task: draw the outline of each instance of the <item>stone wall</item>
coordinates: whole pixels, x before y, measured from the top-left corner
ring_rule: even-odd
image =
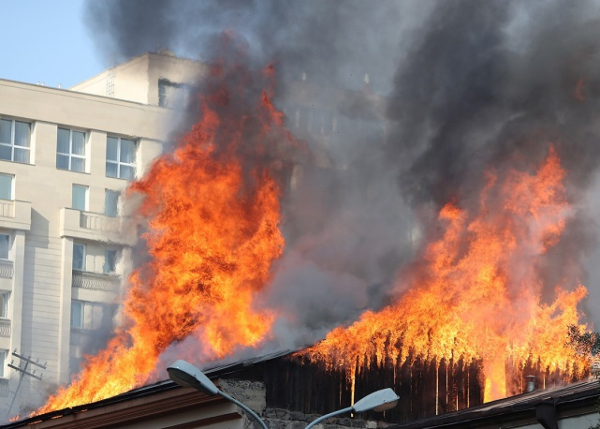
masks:
[[[306,425],[322,416],[318,414],[306,414],[301,412],[278,408],[266,408],[266,390],[263,383],[244,380],[224,379],[220,379],[218,383],[221,389],[225,392],[246,405],[259,415],[270,429],[303,429]],[[392,424],[380,421],[365,420],[348,416],[340,416],[331,418],[315,426],[315,429],[341,429],[356,428],[383,429]],[[246,429],[260,429],[260,426],[240,410],[244,416]]]
[[[308,424],[322,416],[317,414],[307,414],[283,409],[267,408],[263,417],[267,425],[271,429],[302,429]],[[314,429],[337,429],[358,428],[379,429],[386,428],[392,424],[378,421],[360,419],[342,415],[342,416],[330,418],[316,425]]]

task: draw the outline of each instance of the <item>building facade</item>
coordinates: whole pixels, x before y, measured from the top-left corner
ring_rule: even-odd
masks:
[[[71,373],[77,371],[82,354],[93,352],[111,326],[121,290],[122,267],[128,259],[128,248],[136,242],[135,232],[123,227],[126,219],[119,215],[119,198],[129,181],[143,174],[145,168],[161,151],[167,132],[168,102],[174,99],[183,81],[202,71],[200,64],[175,58],[168,53],[142,55],[67,90],[0,79],[0,421],[27,405],[35,406],[59,385],[68,381]]]
[[[201,63],[176,57],[168,51],[143,54],[68,89],[54,88],[0,79],[0,421],[21,412],[26,413],[39,405],[77,370],[84,355],[94,353],[107,341],[131,265],[131,248],[137,241],[135,229],[120,212],[120,196],[131,180],[142,176],[149,163],[161,153],[178,108],[185,105],[188,90],[207,70]],[[291,84],[286,99],[280,102],[293,132],[311,143],[316,168],[326,171],[345,168],[343,160],[331,159],[329,149],[368,124],[376,129],[380,142],[385,143],[384,100],[366,90],[354,92],[323,89],[310,84],[305,79]]]

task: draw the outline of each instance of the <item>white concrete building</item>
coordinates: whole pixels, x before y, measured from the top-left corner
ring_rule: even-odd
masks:
[[[198,63],[175,58],[168,51],[156,54],[145,54],[104,72],[68,90],[29,84],[0,79],[0,420],[4,420],[22,378],[11,415],[24,404],[36,405],[59,384],[69,381],[70,372],[76,370],[87,340],[101,327],[110,323],[118,302],[120,280],[117,267],[120,258],[127,259],[127,248],[136,241],[135,234],[123,234],[121,230],[122,218],[118,216],[118,198],[130,180],[141,175],[150,161],[160,154],[165,134],[166,106],[194,75],[203,71]],[[42,368],[17,357],[13,352],[47,367]],[[24,369],[33,375],[24,374],[12,366]]]

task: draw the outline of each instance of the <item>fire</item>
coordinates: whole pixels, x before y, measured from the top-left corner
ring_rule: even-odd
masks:
[[[285,160],[283,144],[294,144],[283,125],[283,115],[271,105],[272,90],[255,90],[260,85],[272,85],[273,67],[266,68],[259,81],[242,66],[222,62],[213,67],[200,100],[200,119],[178,143],[175,152],[159,157],[142,179],[132,184],[127,193],[143,197],[137,216],[138,221],[147,221],[147,231],[142,234],[150,260],[133,271],[122,311],[124,322],[105,350],[87,360],[86,366],[68,387],[60,389],[36,414],[100,400],[134,388],[147,381],[166,347],[191,335],[198,337],[205,350],[194,350],[195,357],[207,360],[225,356],[240,347],[256,346],[269,335],[275,312],[256,309],[256,294],[269,282],[271,265],[282,253],[284,239],[279,229],[282,164]]]
[[[346,369],[350,380],[375,356],[379,367],[389,358],[395,364],[418,358],[439,362],[443,359],[482,360],[485,379],[484,401],[506,397],[508,388],[505,367],[508,361],[523,366],[528,360],[537,362],[547,371],[559,370],[566,377],[580,376],[589,363],[567,346],[567,326],[579,324],[577,305],[586,294],[586,289],[580,284],[570,292],[559,285],[555,287],[555,302],[546,305],[541,301],[543,283],[538,270],[540,260],[558,241],[571,212],[563,182],[566,174],[552,146],[544,162],[533,171],[510,170],[503,174],[493,170],[488,170],[477,208],[469,212],[450,202],[439,212],[439,224],[444,227],[442,237],[426,246],[422,259],[399,277],[398,284],[406,293],[391,305],[378,312],[367,311],[351,327],[334,329],[322,342],[304,352],[311,360]]]

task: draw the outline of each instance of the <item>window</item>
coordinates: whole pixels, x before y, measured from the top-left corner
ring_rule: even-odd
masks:
[[[87,211],[88,207],[87,201],[88,201],[87,194],[88,196],[88,188],[87,186],[72,184],[72,208],[78,210],[83,211]]]
[[[71,303],[71,327],[81,329],[92,330],[102,328],[108,326],[112,319],[110,310],[110,306],[101,303],[73,300]]]
[[[6,174],[0,174],[0,199],[9,200],[13,200],[13,182],[14,176]]]
[[[118,203],[121,192],[112,190],[105,189],[105,205],[104,214],[108,216],[115,217],[118,215]]]
[[[117,251],[112,249],[109,249],[105,250],[105,260],[103,268],[103,272],[106,274],[113,273],[115,273],[116,269],[117,253]]]
[[[58,130],[56,164],[57,168],[61,169],[81,172],[85,172],[85,133],[68,129],[58,128]]]
[[[30,159],[30,146],[31,124],[14,120],[0,119],[0,159],[23,163],[29,163]]]
[[[0,317],[3,318],[8,318],[8,305],[10,293],[8,292],[2,292],[4,293],[0,293]]]
[[[8,350],[0,350],[0,378],[7,378],[6,373],[6,363],[8,355]]]
[[[173,82],[166,79],[159,79],[158,84],[158,103],[160,107],[172,107],[176,103],[187,104],[188,87],[185,84]]]
[[[85,271],[85,266],[86,248],[85,244],[79,243],[74,243],[73,248],[73,270]]]
[[[83,329],[83,302],[79,301],[73,300],[71,304],[71,327],[76,328]]]
[[[128,180],[132,180],[135,175],[135,142],[131,140],[113,137],[107,137],[106,174],[107,177],[113,177]]]
[[[0,234],[0,259],[10,259],[10,236],[7,234]]]

